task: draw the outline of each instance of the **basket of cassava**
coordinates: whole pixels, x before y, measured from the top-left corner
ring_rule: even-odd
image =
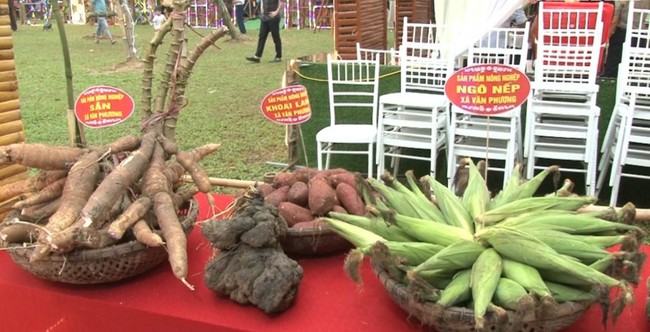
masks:
[[[74,284],[88,284],[109,283],[129,278],[143,273],[156,267],[165,261],[168,257],[166,249],[162,246],[150,247],[127,235],[118,243],[98,249],[76,249],[70,252],[62,254],[53,253],[35,262],[29,262],[35,246],[29,243],[7,243],[6,248],[13,261],[21,267],[37,277],[52,281]],[[198,214],[198,204],[191,199],[177,214],[186,235],[191,232]]]
[[[615,320],[625,306],[634,300],[629,284],[638,282],[638,268],[644,259],[637,249],[647,233],[630,222],[635,212],[633,205],[629,204],[618,210],[587,212],[582,208],[595,202],[596,198],[572,194],[572,181],[566,180],[561,188],[548,195],[535,196],[545,176],[554,173],[559,180],[559,168],[553,165],[528,181],[521,180],[521,164],[517,166],[503,190],[491,197],[480,170],[486,164],[465,159],[461,163],[467,185],[454,192],[429,176],[422,177],[418,183],[412,171],[405,173],[407,184],[402,184],[386,172],[382,177],[383,182],[375,179],[366,179],[368,193],[363,193],[367,209],[366,222],[335,213],[322,219],[337,233],[348,240],[355,246],[346,257],[345,270],[352,279],[358,281],[360,277],[358,269],[368,255],[378,277],[393,300],[411,316],[440,331],[556,331],[570,325],[581,316],[591,304],[599,303],[604,307],[604,322],[611,316]]]
[[[333,212],[359,216],[365,213],[364,203],[360,195],[358,184],[361,179],[358,175],[341,168],[320,171],[312,168],[299,168],[294,171],[278,173],[269,179],[269,183],[260,183],[254,189],[263,193],[265,203],[276,207],[280,216],[286,221],[288,226],[287,235],[280,241],[285,253],[300,255],[322,255],[340,252],[350,249],[352,244],[331,230],[328,225],[319,221],[320,217],[325,216]]]

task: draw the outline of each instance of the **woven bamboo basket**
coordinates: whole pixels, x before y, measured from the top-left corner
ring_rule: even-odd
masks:
[[[145,272],[154,268],[167,259],[167,253],[164,247],[148,247],[135,240],[130,241],[99,249],[82,249],[63,254],[52,254],[45,258],[33,263],[28,262],[33,249],[22,244],[13,243],[7,244],[7,250],[13,261],[21,267],[37,277],[52,281],[74,284],[88,284],[109,283],[125,279]],[[192,230],[198,214],[198,204],[191,200],[187,208],[183,208],[177,213],[186,234],[189,234]]]
[[[307,228],[306,227],[298,228],[291,227],[287,229],[287,233],[285,237],[280,240],[283,250],[288,254],[311,255],[325,255],[345,251],[351,249],[352,245],[346,240],[331,230],[326,223],[320,223],[316,226]]]
[[[375,273],[391,298],[412,317],[419,319],[422,324],[434,327],[437,332],[476,332],[473,313],[472,309],[456,307],[444,308],[431,302],[419,301],[413,292],[409,291],[406,286],[391,277],[387,271],[379,264],[373,261],[372,266]],[[571,325],[583,315],[591,304],[590,302],[566,302],[559,305],[554,313],[541,318],[533,315],[519,315],[511,311],[507,311],[507,318],[499,317],[488,312],[485,319],[484,331],[525,332],[547,332],[558,331]]]

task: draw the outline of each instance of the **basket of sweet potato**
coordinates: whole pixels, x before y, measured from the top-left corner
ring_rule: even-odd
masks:
[[[300,168],[292,172],[285,172],[276,174],[271,183],[260,183],[255,188],[263,193],[265,203],[276,207],[280,216],[287,222],[289,228],[286,237],[281,241],[284,251],[291,254],[326,254],[343,251],[352,247],[350,243],[329,229],[326,223],[320,222],[319,218],[327,215],[332,211],[356,215],[362,215],[366,214],[365,205],[360,195],[358,175],[347,170],[340,168],[320,171],[312,168]]]

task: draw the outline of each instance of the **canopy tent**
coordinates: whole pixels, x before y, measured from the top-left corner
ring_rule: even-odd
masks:
[[[497,26],[506,21],[512,14],[516,10],[527,4],[529,0],[436,0],[434,3],[436,23],[449,27],[445,29],[441,29],[440,34],[437,39],[443,42],[450,42],[453,46],[450,56],[457,56],[463,53],[472,44],[483,36],[489,28]]]

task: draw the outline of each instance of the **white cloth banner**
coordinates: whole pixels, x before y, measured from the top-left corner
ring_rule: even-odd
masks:
[[[451,52],[454,57],[458,56],[464,52],[473,44],[481,38],[490,28],[495,27],[506,21],[515,11],[528,3],[528,0],[435,0],[435,13],[436,23],[446,27],[439,32],[437,38],[440,42],[452,45]]]

